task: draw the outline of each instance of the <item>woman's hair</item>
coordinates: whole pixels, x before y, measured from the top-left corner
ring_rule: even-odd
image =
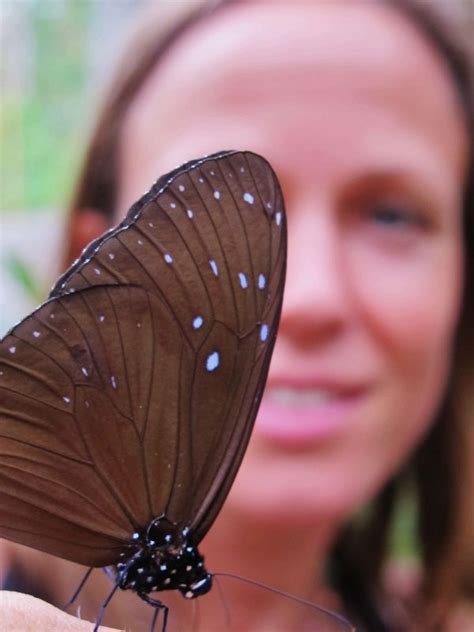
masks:
[[[386,4],[403,13],[433,45],[447,64],[463,110],[471,147],[464,193],[465,284],[461,314],[454,347],[452,370],[444,401],[428,434],[411,458],[363,513],[346,526],[335,545],[330,564],[331,577],[355,622],[373,631],[386,629],[381,613],[390,607],[390,596],[384,594],[382,573],[390,551],[390,539],[397,510],[397,501],[409,493],[417,508],[416,524],[421,570],[420,600],[416,612],[424,612],[423,629],[434,629],[442,624],[443,616],[455,600],[474,597],[474,551],[469,526],[474,524],[472,493],[474,486],[474,429],[472,424],[474,361],[474,268],[473,264],[474,244],[472,121],[472,82],[469,53],[457,29],[452,27],[446,19],[435,14],[436,3],[420,3],[416,0],[373,0]],[[164,12],[159,4],[156,16],[148,14],[138,27],[109,89],[90,141],[70,210],[72,228],[74,215],[87,208],[99,210],[111,223],[115,212],[122,124],[131,103],[150,74],[170,47],[197,23],[229,5],[243,0],[223,0],[213,2],[171,3]],[[68,250],[68,262],[79,253]]]

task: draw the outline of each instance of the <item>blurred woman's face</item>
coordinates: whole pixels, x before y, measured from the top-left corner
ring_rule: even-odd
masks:
[[[343,517],[369,498],[409,455],[435,416],[445,387],[462,286],[461,192],[466,150],[462,121],[448,69],[414,27],[395,11],[371,3],[334,1],[314,3],[247,3],[228,8],[184,35],[154,72],[133,105],[126,122],[122,148],[120,206],[123,212],[161,174],[186,160],[223,149],[249,149],[263,154],[273,165],[282,183],[288,214],[289,249],[287,281],[281,327],[255,432],[227,506],[257,517],[291,519],[300,524]]]

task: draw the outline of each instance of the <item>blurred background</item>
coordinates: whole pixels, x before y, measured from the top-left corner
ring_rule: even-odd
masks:
[[[50,286],[60,271],[60,241],[67,206],[94,110],[126,32],[138,13],[150,0],[0,0],[0,290],[1,294],[0,337],[16,322],[46,298]]]
[[[0,0],[0,323],[0,336],[46,298],[50,287],[61,271],[61,241],[69,198],[98,101],[131,24],[145,7],[156,0]],[[412,537],[414,518],[411,497],[408,493],[393,535],[393,548],[400,555],[411,557],[415,555]],[[170,2],[180,2],[185,0],[164,0]]]

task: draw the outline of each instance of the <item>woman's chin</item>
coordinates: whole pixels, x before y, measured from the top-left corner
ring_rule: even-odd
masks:
[[[285,475],[284,471],[279,474],[272,467],[273,473],[265,476],[265,471],[261,466],[255,469],[255,476],[244,469],[235,482],[224,508],[236,516],[240,516],[249,521],[284,525],[286,529],[298,527],[316,527],[324,523],[340,523],[355,509],[357,501],[343,489],[343,482],[333,484],[330,489],[324,489],[315,478],[295,480],[298,476]]]

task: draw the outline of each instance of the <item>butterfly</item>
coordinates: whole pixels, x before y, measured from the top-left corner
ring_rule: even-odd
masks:
[[[267,160],[251,152],[225,151],[187,163],[162,177],[130,209],[123,222],[91,243],[54,286],[47,301],[18,324],[0,342],[0,536],[88,567],[110,567],[115,589],[129,589],[163,613],[166,628],[167,607],[150,593],[177,589],[188,599],[208,593],[213,580],[197,547],[219,513],[242,461],[262,396],[280,317],[285,277],[287,238],[283,196],[276,176]]]

